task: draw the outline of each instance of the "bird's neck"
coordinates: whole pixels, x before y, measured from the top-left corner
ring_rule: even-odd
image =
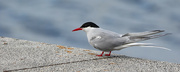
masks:
[[[88,28],[84,28],[83,31],[87,33],[88,33],[96,29],[98,29],[98,28],[86,27]]]

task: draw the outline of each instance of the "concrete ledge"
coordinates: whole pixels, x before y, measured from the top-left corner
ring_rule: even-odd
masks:
[[[83,49],[71,47],[67,47],[59,45],[36,42],[24,40],[14,39],[15,38],[0,37],[0,71],[9,72],[86,72],[103,71],[101,72],[107,71],[107,72],[111,71],[116,72],[180,72],[180,64],[171,63],[160,61],[154,61],[143,59],[125,56],[123,55],[118,55],[112,54],[112,56],[108,57],[98,57],[94,55],[99,54],[102,52],[96,51]]]

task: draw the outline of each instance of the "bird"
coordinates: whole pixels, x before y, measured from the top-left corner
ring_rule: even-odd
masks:
[[[89,44],[95,48],[102,51],[103,52],[99,55],[95,55],[98,56],[103,56],[104,52],[109,52],[109,54],[105,54],[105,56],[109,56],[111,55],[111,51],[117,50],[121,50],[125,48],[134,46],[147,47],[154,47],[163,49],[170,50],[170,49],[163,47],[155,46],[151,44],[153,43],[136,43],[138,42],[151,39],[157,38],[168,35],[171,33],[159,34],[160,33],[165,31],[163,30],[156,30],[148,31],[133,33],[129,33],[121,34],[108,30],[101,28],[96,24],[92,22],[87,22],[85,23],[81,26],[80,27],[73,30],[72,31],[72,32],[81,30],[85,32],[86,33]]]

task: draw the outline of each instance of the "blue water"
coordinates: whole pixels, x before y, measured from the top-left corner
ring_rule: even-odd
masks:
[[[121,34],[131,32],[139,32],[151,30],[162,29],[169,33],[172,33],[172,35],[143,42],[153,43],[159,46],[166,47],[172,49],[172,51],[168,51],[160,49],[151,48],[133,47],[129,48],[119,51],[113,51],[113,53],[126,55],[129,56],[142,58],[147,59],[165,61],[176,63],[180,63],[180,33],[180,0],[114,0],[110,1],[106,0],[91,0],[89,1],[79,0],[74,1],[72,0],[17,0],[0,0],[0,36],[10,37],[15,38],[42,42],[54,44],[58,44],[68,46],[83,48],[88,49],[97,50],[91,47],[87,41],[86,35],[83,31],[75,32],[71,31],[76,28],[81,26],[84,22],[91,21],[97,24],[102,28],[108,29]]]

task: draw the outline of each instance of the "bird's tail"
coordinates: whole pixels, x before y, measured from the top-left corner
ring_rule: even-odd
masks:
[[[123,35],[122,37],[128,37],[129,39],[129,40],[125,42],[127,43],[130,44],[128,43],[133,43],[146,40],[157,38],[168,35],[172,34],[171,33],[157,34],[158,33],[164,32],[164,30],[155,30],[151,31],[144,32],[136,33],[131,33]]]
[[[126,44],[119,46],[115,48],[115,50],[119,50],[129,47],[136,46],[145,47],[158,48],[167,50],[171,51],[172,50],[164,47],[156,46],[151,43],[135,43],[138,42],[151,39],[157,38],[171,34],[172,33],[159,34],[157,34],[165,31],[163,30],[152,30],[154,31],[150,31],[135,33],[128,33],[123,35],[122,37],[127,38],[129,39],[124,43]]]
[[[164,30],[154,30],[152,31],[148,31],[135,33],[128,33],[123,35],[122,37],[128,36],[135,37],[144,36],[151,35],[159,33],[164,32]]]
[[[152,43],[130,43],[128,44],[122,45],[118,47],[115,48],[115,50],[119,50],[129,47],[135,46],[146,47],[157,48],[171,51],[171,49],[163,47],[153,45]]]

